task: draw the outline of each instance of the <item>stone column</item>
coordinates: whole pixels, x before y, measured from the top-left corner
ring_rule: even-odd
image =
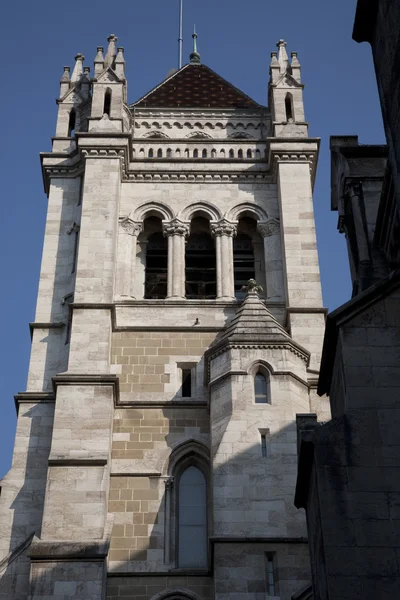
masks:
[[[280,234],[280,225],[278,219],[269,219],[267,222],[258,222],[258,230],[263,237],[264,242],[265,264],[266,288],[266,297],[270,300],[283,301],[285,297],[284,288],[283,263],[281,239]]]
[[[137,237],[143,229],[143,223],[135,222],[128,218],[124,218],[119,221],[118,246],[116,272],[116,287],[115,291],[116,295],[129,298],[134,298],[133,289],[133,284],[135,273]]]
[[[183,222],[178,219],[174,219],[163,223],[164,236],[168,236],[168,283],[167,298],[185,298],[185,238],[189,235],[190,229],[189,224]]]
[[[170,555],[171,545],[171,498],[174,482],[174,477],[169,477],[164,480],[165,488],[165,494],[164,503],[165,507],[164,528],[164,563],[168,565],[171,559]]]
[[[237,232],[237,225],[224,219],[211,225],[211,231],[216,241],[216,259],[217,281],[217,298],[226,299],[230,299],[234,298],[234,283],[233,260],[233,238]]]

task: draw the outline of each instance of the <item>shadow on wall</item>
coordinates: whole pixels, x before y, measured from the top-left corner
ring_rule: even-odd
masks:
[[[17,434],[17,439],[21,439],[23,435],[28,438],[27,445],[15,446],[12,468],[2,480],[2,488],[1,501],[3,518],[11,521],[2,523],[5,535],[3,539],[7,539],[8,533],[11,529],[9,548],[2,547],[2,553],[5,558],[0,563],[0,599],[13,599],[26,598],[29,593],[29,576],[30,562],[26,555],[26,550],[32,539],[33,534],[40,536],[49,455],[50,451],[54,405],[50,403],[33,405],[20,404]]]
[[[218,461],[219,442],[213,448],[214,470],[211,476],[210,453],[206,445],[195,436],[183,438],[181,432],[171,432],[165,436],[170,452],[162,472],[163,479],[156,477],[121,477],[119,488],[114,487],[113,498],[118,498],[122,518],[116,517],[112,538],[107,593],[108,600],[114,600],[122,595],[136,595],[140,585],[140,595],[148,599],[159,593],[179,588],[205,599],[214,597],[214,586],[218,594],[246,593],[246,598],[257,600],[256,594],[271,595],[272,585],[267,576],[268,558],[273,562],[275,593],[283,600],[290,600],[291,596],[310,581],[310,570],[304,513],[295,509],[293,502],[297,468],[297,447],[295,422],[269,433],[268,405],[264,415],[251,431],[244,431],[241,442],[236,447],[247,446],[228,460]],[[202,539],[201,498],[193,498],[193,509],[189,515],[181,502],[183,473],[193,467],[204,473],[207,484],[206,502],[207,556],[205,564],[197,563],[199,555],[197,551]],[[191,567],[184,556],[186,572],[180,563],[179,543],[183,541],[190,554],[190,548],[182,535],[181,511],[185,511],[183,527],[197,527],[197,534],[192,533],[192,546],[197,548],[193,555],[194,562]],[[248,538],[245,544],[227,543],[235,537]],[[153,571],[165,573],[156,580],[150,576]],[[219,440],[223,439],[225,431],[219,430]],[[296,538],[290,546],[284,541]],[[261,436],[260,430],[264,432],[265,443]],[[254,435],[260,440],[254,444]],[[225,427],[232,422],[227,418]]]

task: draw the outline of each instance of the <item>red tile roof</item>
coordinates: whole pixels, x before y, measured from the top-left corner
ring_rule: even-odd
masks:
[[[242,109],[260,108],[259,104],[246,95],[205,65],[199,64],[188,64],[136,102],[131,106],[138,107],[167,108],[237,108]]]

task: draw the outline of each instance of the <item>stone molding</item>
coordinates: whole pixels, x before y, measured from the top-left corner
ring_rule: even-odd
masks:
[[[260,233],[263,237],[266,237],[271,236],[280,232],[280,224],[278,219],[272,218],[267,221],[263,222],[258,222],[257,224],[257,228]]]
[[[188,237],[190,233],[190,224],[183,222],[176,218],[172,220],[163,223],[163,230],[164,236],[181,236]]]
[[[213,348],[212,345],[207,352],[206,350],[208,364],[217,357],[232,349],[277,349],[282,350],[286,349],[288,350],[301,359],[308,365],[310,358],[310,353],[297,344],[294,340],[289,339],[284,342],[280,339],[278,343],[273,341],[262,343],[250,343],[246,342],[242,343],[229,343],[223,342],[220,347]]]
[[[137,237],[143,230],[143,223],[134,221],[129,218],[130,217],[126,217],[119,220],[119,226],[122,232],[129,235]]]
[[[234,237],[237,235],[237,224],[229,222],[227,219],[223,219],[220,221],[215,223],[211,223],[211,233],[213,237],[223,236]]]

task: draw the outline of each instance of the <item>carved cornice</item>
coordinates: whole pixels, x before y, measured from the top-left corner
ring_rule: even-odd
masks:
[[[190,224],[183,222],[178,219],[174,219],[163,223],[163,230],[164,236],[176,235],[188,237],[190,233]]]
[[[211,223],[211,233],[214,237],[223,236],[234,237],[237,233],[237,224],[230,222],[226,219],[222,219],[221,221],[215,223]]]
[[[122,232],[129,235],[137,237],[143,230],[143,222],[136,222],[127,217],[119,219],[119,226]]]
[[[258,230],[263,237],[266,237],[271,236],[280,232],[280,224],[278,220],[274,218],[272,218],[267,221],[262,222],[258,222],[257,227]]]
[[[203,174],[205,173],[181,172],[178,173],[142,172],[143,173],[137,172],[130,172],[125,176],[124,181],[144,183],[158,181],[166,181],[192,183],[222,183],[220,182],[233,183],[243,182],[250,183],[259,183],[270,182],[271,174],[266,171],[252,174],[247,171],[242,173],[228,173],[224,172]]]

